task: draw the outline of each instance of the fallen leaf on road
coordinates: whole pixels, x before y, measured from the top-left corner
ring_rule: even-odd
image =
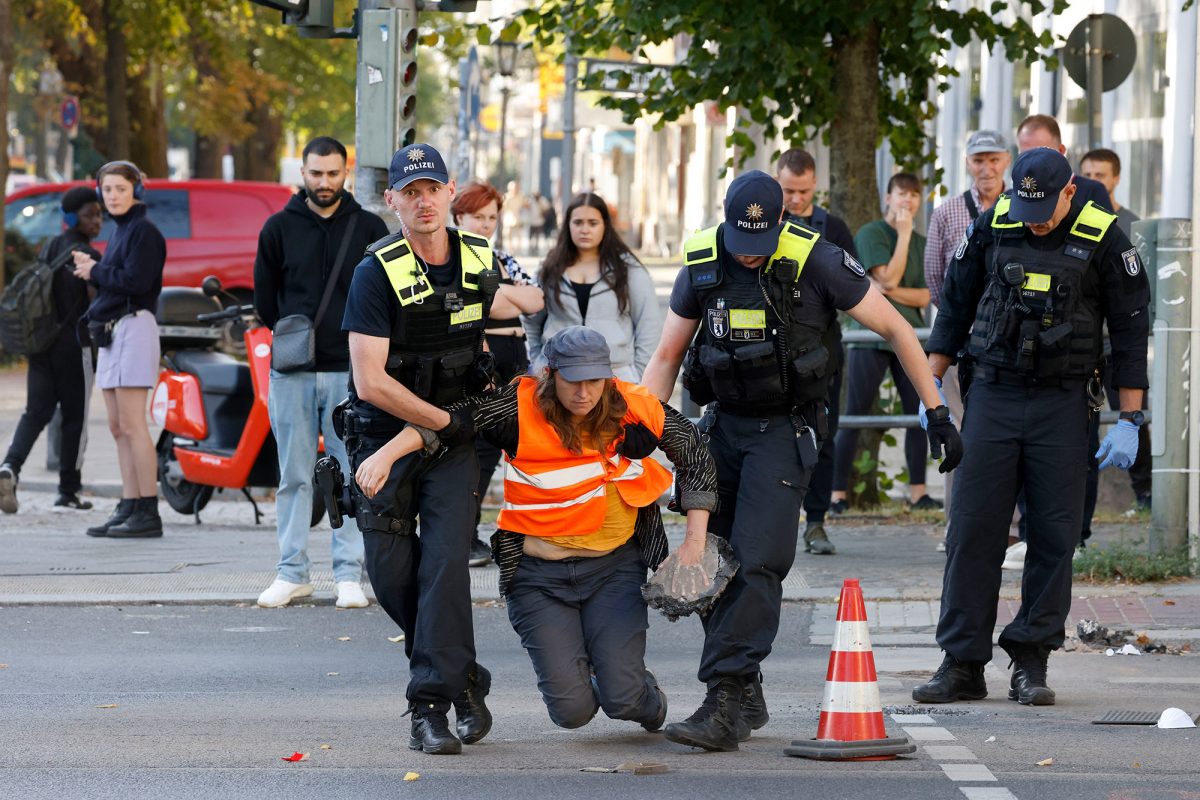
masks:
[[[1036,763],[1037,766],[1051,766],[1054,762],[1054,758],[1047,758],[1037,762]]]
[[[295,762],[306,761],[309,757],[307,753],[294,752],[291,756],[283,757],[280,759],[289,762]]]
[[[1131,766],[1136,769],[1141,767],[1141,762],[1139,761],[1134,761]]]
[[[0,663],[0,669],[6,669],[8,668],[8,664],[6,664]]]
[[[331,745],[327,744],[322,744],[321,746],[320,744],[320,749],[325,750],[330,750],[332,749]]]
[[[328,671],[327,676],[339,676],[340,672],[329,672]]]
[[[337,637],[337,641],[342,641],[342,642],[351,640],[351,636],[340,636],[342,637]]]
[[[387,637],[387,640],[392,643],[401,643],[405,641],[405,637],[403,633],[395,637]]]
[[[95,706],[95,707],[99,709],[107,709],[116,708],[119,706],[116,704],[104,704]]]
[[[580,772],[589,773],[617,773],[617,768],[597,767],[584,767],[579,770]]]
[[[1176,605],[1176,601],[1167,599],[1162,601],[1162,604],[1168,606],[1172,606]]]
[[[995,736],[991,736],[984,740],[985,743],[988,743],[996,741],[996,737]]]
[[[420,774],[416,772],[410,771],[405,774],[403,780],[409,782],[418,780],[420,778]]]

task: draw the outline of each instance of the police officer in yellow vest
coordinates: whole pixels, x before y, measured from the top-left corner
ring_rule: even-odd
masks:
[[[475,661],[467,560],[474,529],[475,488],[478,472],[470,417],[454,417],[448,426],[439,407],[481,392],[492,381],[482,335],[500,275],[486,239],[445,226],[454,189],[441,155],[428,144],[412,144],[396,152],[391,164],[385,202],[401,221],[402,232],[373,243],[355,270],[342,327],[349,332],[351,367],[348,409],[344,416],[348,455],[354,470],[409,422],[436,430],[447,452],[435,460],[412,454],[395,462],[384,487],[369,500],[358,492],[355,514],[364,538],[366,569],[380,604],[404,632],[410,674],[407,696],[412,714],[411,748],[437,754],[460,753],[462,743],[477,743],[488,731],[492,720],[483,700],[490,687],[490,674]],[[447,727],[449,706],[455,706],[457,736]]]
[[[709,405],[701,426],[717,465],[719,501],[708,530],[727,539],[742,566],[704,623],[705,639],[699,676],[709,691],[698,711],[685,721],[666,726],[668,740],[710,750],[732,750],[768,721],[759,666],[769,654],[778,629],[783,582],[795,558],[799,510],[824,432],[825,401],[831,357],[821,340],[841,310],[890,341],[928,410],[928,430],[933,456],[945,455],[941,470],[953,469],[961,457],[961,443],[923,357],[924,353],[911,327],[870,283],[861,264],[816,232],[795,222],[783,223],[783,190],[771,176],[757,170],[742,174],[731,183],[725,197],[725,223],[691,236],[684,248],[685,265],[675,280],[662,339],[644,374],[644,384],[664,401],[669,398],[686,354],[684,385],[696,402]]]
[[[930,681],[912,690],[918,702],[977,700],[988,695],[982,668],[992,658],[992,640],[1009,523],[1019,487],[1024,484],[1027,506],[1027,546],[1020,609],[998,638],[1013,662],[1008,698],[1031,705],[1053,705],[1056,695],[1047,685],[1048,652],[1061,646],[1071,597],[1072,559],[1079,535],[1084,500],[1089,404],[1099,405],[1098,367],[1106,322],[1111,339],[1114,376],[1120,395],[1121,418],[1100,447],[1101,465],[1128,469],[1136,456],[1143,390],[1147,387],[1148,281],[1137,253],[1105,208],[1076,201],[1069,162],[1055,149],[1036,148],[1020,154],[1012,169],[1012,190],[972,224],[949,267],[933,334],[927,344],[930,368],[940,377],[963,349],[973,362],[969,389],[964,381],[966,458],[955,480],[937,641],[947,655]]]

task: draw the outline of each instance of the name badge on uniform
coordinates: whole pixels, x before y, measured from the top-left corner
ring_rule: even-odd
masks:
[[[466,329],[474,326],[478,323],[482,322],[483,316],[482,302],[464,306],[460,311],[451,313],[449,330],[454,331]]]
[[[765,331],[766,325],[765,310],[745,309],[730,309],[731,339],[737,341],[765,341]]]

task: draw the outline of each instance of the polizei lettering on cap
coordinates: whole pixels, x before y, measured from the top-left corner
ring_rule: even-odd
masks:
[[[762,230],[769,227],[769,223],[765,221],[757,222],[747,222],[740,219],[736,221],[736,226],[748,230]]]
[[[428,169],[433,170],[437,169],[436,165],[432,162],[424,161],[426,162],[418,162],[405,165],[404,164],[403,171],[406,174],[411,171]]]

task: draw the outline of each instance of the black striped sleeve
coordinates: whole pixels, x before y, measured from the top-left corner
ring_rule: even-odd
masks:
[[[717,480],[715,464],[695,424],[669,405],[664,403],[665,418],[663,433],[658,444],[675,467],[681,510],[686,511],[690,509],[715,510],[717,502]]]

